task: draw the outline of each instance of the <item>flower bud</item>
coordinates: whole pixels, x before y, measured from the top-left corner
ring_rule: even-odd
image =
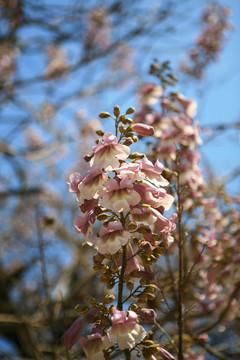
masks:
[[[83,317],[81,316],[75,320],[70,327],[64,334],[61,339],[62,343],[69,349],[73,348],[72,347],[77,341],[80,335],[83,328]]]
[[[135,123],[137,124],[132,125],[133,128],[136,133],[141,136],[150,136],[154,135],[154,130],[152,126],[144,124],[139,123]]]
[[[126,114],[131,114],[135,112],[135,108],[133,107],[129,107],[126,112]]]
[[[110,117],[112,115],[110,113],[106,112],[101,112],[99,115],[99,117],[103,119],[106,118]]]
[[[99,136],[103,136],[105,132],[102,130],[100,129],[96,131],[96,134]]]
[[[158,354],[163,358],[161,359],[168,360],[175,360],[177,359],[166,350],[164,348],[158,347]]]
[[[104,303],[106,304],[110,304],[111,303],[115,300],[115,296],[111,294],[107,294],[104,299]]]
[[[94,323],[96,319],[97,313],[98,315],[98,310],[95,308],[93,308],[87,313],[86,317],[86,321],[89,323]]]
[[[139,309],[138,310],[138,315],[140,315],[140,316],[144,321],[149,322],[155,322],[157,317],[157,316],[154,310],[153,309],[141,308]]]
[[[113,111],[113,112],[117,119],[119,116],[121,111],[119,106],[117,105],[115,105]]]

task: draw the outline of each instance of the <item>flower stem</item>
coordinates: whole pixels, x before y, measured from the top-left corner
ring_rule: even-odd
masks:
[[[180,180],[180,175],[178,170],[177,183],[177,187],[178,209],[178,238],[179,260],[179,270],[178,291],[178,333],[179,337],[178,342],[178,360],[183,360],[183,247],[182,226],[182,205],[181,201]]]
[[[123,299],[122,300],[123,294],[123,282],[124,274],[126,266],[126,244],[123,248],[122,259],[122,266],[120,275],[119,279],[118,290],[118,304],[117,306],[120,311],[122,311]]]

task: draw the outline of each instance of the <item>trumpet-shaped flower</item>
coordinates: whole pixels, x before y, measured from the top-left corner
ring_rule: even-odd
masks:
[[[117,212],[128,212],[130,209],[130,205],[135,206],[140,202],[141,198],[139,194],[133,188],[133,183],[129,178],[125,177],[121,179],[119,178],[107,180],[105,184],[105,188],[101,192],[102,199],[101,201],[101,205],[106,208],[110,208]]]
[[[145,175],[147,179],[155,185],[158,186],[166,186],[170,183],[161,175],[164,168],[164,166],[157,160],[154,166],[151,161],[146,158],[148,157],[144,157],[141,162],[141,170]]]
[[[130,236],[129,232],[125,231],[122,225],[119,221],[114,221],[109,223],[107,228],[103,226],[102,227],[99,233],[99,237],[95,243],[95,247],[99,253],[104,254],[108,252],[112,254],[116,253],[119,249],[127,243]]]
[[[145,176],[141,171],[141,164],[140,164],[136,162],[134,163],[123,163],[120,168],[115,169],[116,172],[119,178],[121,178],[128,177],[129,179],[136,180],[140,180],[145,178]]]
[[[108,178],[108,174],[103,172],[101,168],[102,167],[95,166],[88,171],[80,183],[78,187],[80,193],[78,197],[79,203],[83,204],[85,199],[88,200],[92,199],[96,199],[99,197],[98,192],[99,190],[107,179]]]
[[[113,345],[107,336],[102,336],[102,331],[100,325],[96,324],[93,328],[91,332],[91,334],[86,337],[81,336],[80,341],[80,345],[82,346],[88,360],[103,360],[105,359],[103,351],[104,350],[109,347]]]
[[[82,177],[79,172],[75,172],[69,176],[69,182],[66,183],[69,185],[69,192],[75,193],[78,194],[79,192],[78,186],[82,179]]]
[[[116,343],[116,341],[121,350],[126,349],[131,349],[145,338],[146,332],[142,326],[137,323],[137,315],[135,312],[131,311],[128,312],[128,316],[124,311],[120,311],[114,307],[112,309],[112,317],[111,315],[112,324],[111,328],[107,332],[109,338],[111,342]]]
[[[119,144],[116,136],[109,132],[108,132],[103,135],[103,139],[99,141],[99,142],[93,149],[94,155],[90,161],[90,166],[96,165],[107,170],[112,170],[115,168],[119,167],[119,160],[124,160],[129,156],[130,151],[129,147],[125,145]]]
[[[138,206],[133,207],[133,208],[131,211],[130,217],[131,221],[137,225],[137,227],[143,226],[147,226],[149,227],[155,223],[157,219],[157,217],[152,214],[151,213],[147,208],[136,205]]]
[[[74,225],[77,232],[84,234],[85,238],[83,245],[87,244],[91,246],[93,245],[93,241],[90,237],[90,236],[92,233],[92,226],[95,220],[95,216],[96,217],[92,209],[88,214],[87,212],[83,215],[85,216],[77,216],[74,221]]]
[[[144,270],[144,267],[141,265],[139,263],[136,256],[134,256],[134,251],[130,243],[128,243],[126,247],[126,261],[125,274],[127,274],[137,270],[137,271]],[[119,266],[122,266],[122,254],[119,259]]]

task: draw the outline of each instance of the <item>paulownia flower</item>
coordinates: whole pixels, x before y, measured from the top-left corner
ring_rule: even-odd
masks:
[[[88,214],[87,212],[83,215],[85,216],[77,216],[74,221],[74,225],[77,232],[84,234],[85,240],[83,244],[83,245],[87,244],[91,246],[93,245],[93,241],[90,237],[90,236],[92,233],[92,226],[94,222],[96,217],[93,210],[91,210]]]
[[[129,179],[136,180],[140,180],[145,178],[145,176],[141,171],[141,164],[140,164],[136,162],[134,163],[123,163],[120,168],[115,169],[116,172],[119,178],[121,178],[128,177]]]
[[[119,311],[115,306],[112,309],[112,317],[111,315],[112,324],[111,328],[107,332],[108,335],[111,342],[116,343],[116,341],[121,350],[126,349],[131,349],[137,344],[141,342],[146,336],[146,332],[142,326],[137,323],[137,315],[135,312],[131,311],[128,312],[128,316],[124,311]]]
[[[129,147],[118,143],[117,137],[112,134],[112,133],[108,132],[103,135],[103,139],[100,139],[99,143],[94,147],[93,146],[93,151],[94,155],[90,161],[90,167],[96,165],[107,170],[112,170],[115,168],[119,167],[119,160],[125,160],[128,156],[130,152]]]
[[[103,172],[100,166],[94,166],[88,171],[80,183],[78,187],[80,193],[78,197],[78,198],[80,205],[84,203],[84,200],[96,199],[99,197],[98,192],[99,190],[107,179],[108,178],[108,174]]]
[[[154,165],[153,165],[151,161],[146,158],[148,157],[144,157],[141,162],[141,170],[145,175],[148,180],[158,187],[163,186],[163,187],[168,185],[170,183],[161,175],[164,168],[164,166],[157,160]]]
[[[99,253],[104,254],[108,252],[112,254],[114,254],[123,246],[127,243],[130,236],[129,232],[125,231],[122,225],[119,221],[113,221],[109,223],[107,228],[103,226],[102,227],[99,233],[100,238],[98,238],[95,244],[95,247]]]
[[[66,183],[69,185],[69,192],[75,193],[78,194],[79,192],[78,186],[82,179],[82,177],[80,173],[76,172],[75,172],[69,176],[69,182]]]
[[[118,178],[107,180],[103,187],[105,187],[101,192],[102,199],[101,201],[101,205],[106,208],[110,208],[114,211],[119,212],[127,212],[130,210],[130,206],[136,205],[140,202],[141,198],[139,194],[133,188],[133,182],[127,177],[120,179]]]
[[[141,265],[139,263],[136,256],[134,256],[134,251],[130,243],[129,242],[126,246],[126,261],[127,261],[125,269],[125,274],[127,274],[137,270],[137,271],[144,270],[144,267]],[[118,265],[121,266],[122,266],[122,254],[119,259],[119,261]]]
[[[83,346],[83,349],[86,355],[88,360],[103,360],[105,359],[104,355],[103,350],[113,345],[107,336],[102,336],[102,332],[101,328],[99,324],[95,324],[91,332],[91,334],[86,337],[81,336],[80,341],[80,345]]]
[[[147,226],[149,227],[155,223],[157,219],[157,217],[152,214],[148,209],[139,205],[137,205],[131,210],[130,219],[133,223],[137,225],[137,227],[143,226]]]

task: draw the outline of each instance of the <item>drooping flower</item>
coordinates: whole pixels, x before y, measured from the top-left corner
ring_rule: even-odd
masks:
[[[82,179],[82,177],[80,173],[76,172],[75,172],[69,176],[69,182],[66,183],[69,185],[69,192],[75,193],[78,194],[79,192],[78,186]]]
[[[90,236],[92,233],[92,226],[94,222],[96,217],[93,210],[91,210],[88,214],[87,212],[83,215],[85,216],[77,216],[74,221],[74,225],[77,232],[84,234],[85,240],[83,243],[83,245],[87,244],[91,246],[93,245],[93,240]]]
[[[113,344],[109,339],[107,336],[102,336],[102,332],[101,328],[99,324],[95,324],[91,332],[91,334],[86,337],[81,336],[80,341],[80,345],[83,346],[83,349],[86,355],[88,360],[103,360],[105,359],[103,351],[104,350],[109,347],[113,345]]]
[[[137,270],[137,271],[144,270],[144,267],[141,265],[139,263],[136,256],[134,256],[134,251],[131,244],[129,243],[127,243],[126,248],[126,261],[125,274],[127,274]],[[121,253],[119,260],[119,266],[122,266],[122,255]]]
[[[103,172],[100,166],[94,166],[89,170],[83,178],[78,187],[80,193],[78,197],[79,203],[83,204],[85,199],[86,200],[96,199],[99,197],[98,192],[99,190],[107,179],[108,178],[108,174]]]
[[[133,223],[137,225],[137,227],[144,226],[150,227],[151,226],[156,222],[157,218],[157,217],[152,214],[148,209],[139,205],[133,207],[130,214],[130,219]]]
[[[127,212],[130,210],[130,206],[136,205],[140,202],[141,198],[139,194],[134,190],[132,181],[127,177],[120,179],[118,178],[107,180],[101,193],[102,198],[101,205],[106,208],[110,208],[117,212]]]
[[[141,171],[141,164],[140,164],[136,162],[134,163],[123,163],[120,168],[115,169],[116,172],[119,178],[122,178],[127,177],[132,180],[140,180],[145,178],[145,176]]]
[[[157,160],[154,165],[153,165],[151,161],[147,159],[146,155],[142,160],[141,163],[141,171],[145,174],[146,178],[150,181],[155,185],[160,187],[161,186],[166,186],[170,183],[160,174],[162,174],[164,167],[161,163]]]
[[[61,339],[62,343],[69,349],[71,349],[73,345],[77,342],[78,338],[79,338],[83,328],[84,323],[82,315],[74,321],[70,327],[64,334]]]
[[[129,232],[125,231],[122,225],[119,221],[111,221],[113,222],[109,222],[108,227],[104,227],[103,225],[99,233],[100,237],[96,240],[95,247],[99,253],[104,254],[108,252],[112,254],[116,253],[119,249],[127,243],[130,236]]]
[[[120,166],[119,160],[125,160],[128,156],[130,152],[129,147],[125,145],[119,144],[116,136],[109,132],[108,132],[103,135],[103,139],[99,140],[99,142],[93,149],[94,156],[90,159],[90,165],[91,167],[96,165],[107,170],[112,170]]]
[[[121,350],[126,349],[131,349],[137,344],[141,342],[146,336],[146,332],[142,326],[137,323],[137,315],[135,312],[131,311],[128,312],[128,316],[124,311],[119,311],[115,306],[112,309],[112,317],[111,315],[112,324],[111,328],[107,332],[108,335],[111,342],[116,343],[116,341]]]

